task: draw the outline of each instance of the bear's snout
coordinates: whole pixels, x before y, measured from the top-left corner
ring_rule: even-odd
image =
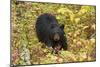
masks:
[[[55,35],[54,33],[54,41],[56,41],[60,40],[60,36],[57,32]]]

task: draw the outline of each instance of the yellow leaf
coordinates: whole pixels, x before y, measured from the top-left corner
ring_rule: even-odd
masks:
[[[80,20],[80,18],[75,18],[75,22],[78,23]]]

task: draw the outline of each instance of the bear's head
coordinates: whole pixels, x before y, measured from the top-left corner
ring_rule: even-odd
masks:
[[[51,40],[55,41],[59,41],[61,38],[62,40],[62,38],[64,35],[64,25],[62,24],[63,25],[52,24],[51,27],[51,34],[50,32],[51,35],[50,36]]]

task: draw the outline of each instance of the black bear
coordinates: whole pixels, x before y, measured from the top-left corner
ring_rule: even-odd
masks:
[[[63,28],[64,30],[64,25],[62,24],[63,25],[59,25],[57,20],[55,16],[51,14],[47,13],[45,13],[41,15],[37,18],[36,25],[36,30],[37,36],[40,42],[45,43],[48,47],[52,47],[55,52],[55,53],[59,53],[57,52],[63,48],[65,50],[67,50],[67,45],[66,41],[67,41],[65,36],[63,35],[65,34]]]

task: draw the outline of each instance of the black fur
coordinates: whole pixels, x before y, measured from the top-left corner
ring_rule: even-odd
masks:
[[[56,17],[51,14],[46,13],[41,15],[37,18],[36,25],[36,30],[37,36],[39,40],[39,41],[44,43],[49,47],[51,47],[57,52],[63,48],[65,51],[67,49],[67,45],[66,40],[67,42],[65,35],[64,37],[64,32],[63,28],[64,30],[64,25],[59,25],[57,19],[56,21]],[[60,46],[60,48],[58,47],[58,50],[56,50],[56,47],[59,46]]]

